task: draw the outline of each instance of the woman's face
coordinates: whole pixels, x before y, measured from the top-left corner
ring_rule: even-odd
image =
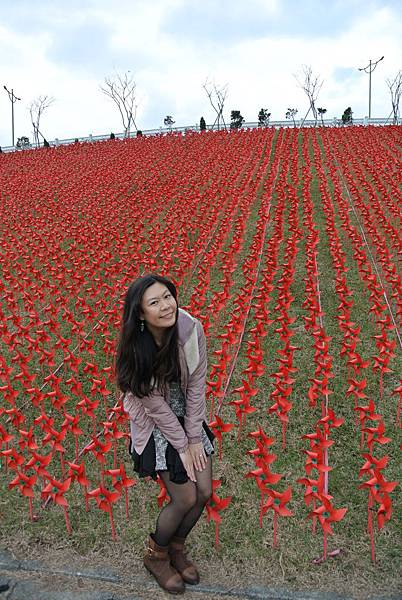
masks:
[[[163,329],[174,326],[176,320],[177,304],[173,296],[167,287],[159,282],[156,282],[147,288],[142,297],[141,305],[140,318],[145,321],[149,330],[153,333],[160,333]]]

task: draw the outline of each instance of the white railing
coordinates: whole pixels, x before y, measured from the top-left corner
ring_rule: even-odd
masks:
[[[267,127],[281,128],[288,127],[343,127],[342,119],[334,118],[314,121],[316,120],[294,120],[270,121]],[[105,141],[110,139],[111,134],[94,135],[90,134],[88,136],[63,139],[56,138],[48,143],[52,146],[56,146],[67,145],[75,143]],[[165,135],[171,133],[185,133],[189,131],[200,132],[199,124],[182,127],[161,128],[145,130],[141,130],[142,136],[150,136]],[[353,119],[353,123],[346,126],[365,126],[369,125],[380,126],[391,125],[392,121],[390,117],[388,119],[382,118],[370,118],[366,117],[359,119]],[[244,130],[257,128],[262,126],[257,122],[249,122],[243,124],[241,128]],[[115,139],[133,138],[138,136],[136,131],[131,133],[127,136],[123,133],[114,134]],[[11,152],[22,149],[13,146],[2,147],[3,152]],[[217,125],[207,125],[207,131],[219,130]],[[32,143],[24,149],[29,149],[36,148]],[[402,118],[399,118],[397,124],[402,126]],[[230,130],[229,123],[226,130]],[[223,129],[222,125],[219,129]]]

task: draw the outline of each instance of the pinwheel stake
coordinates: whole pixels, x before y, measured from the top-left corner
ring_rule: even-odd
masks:
[[[374,536],[372,518],[372,512],[373,500],[371,495],[369,492],[368,501],[368,531],[370,538],[371,559],[374,564],[375,562],[375,547]]]

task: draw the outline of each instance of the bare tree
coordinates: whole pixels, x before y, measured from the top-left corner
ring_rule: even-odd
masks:
[[[303,70],[302,79],[296,76],[296,80],[301,88],[307,96],[309,101],[309,108],[301,124],[303,124],[311,110],[316,124],[318,116],[317,110],[315,104],[318,98],[319,93],[323,84],[323,81],[320,81],[319,76],[313,75],[311,66],[304,65]]]
[[[398,123],[399,113],[399,106],[400,100],[402,93],[402,70],[399,70],[393,80],[390,79],[386,79],[387,86],[388,86],[391,97],[393,120],[394,125]]]
[[[45,139],[39,129],[40,125],[40,121],[43,114],[46,109],[53,104],[54,98],[46,95],[38,97],[31,102],[29,108],[32,126],[33,126],[33,131],[34,143],[38,148],[39,144],[39,135],[41,135],[45,141]]]
[[[123,76],[116,72],[113,77],[107,76],[104,80],[104,86],[100,85],[101,91],[115,103],[119,111],[123,126],[125,138],[129,136],[132,124],[137,129],[135,120],[138,106],[136,103],[137,98],[136,83],[128,70]]]
[[[223,114],[224,105],[227,95],[227,84],[221,88],[217,87],[216,82],[212,83],[207,81],[202,85],[209,99],[211,105],[217,115],[213,124],[214,127],[216,123],[219,131],[221,120],[226,130],[226,125]]]
[[[298,109],[292,108],[288,108],[285,117],[286,115],[286,119],[292,119],[293,121],[294,127],[296,127],[295,118],[294,118],[298,111]]]

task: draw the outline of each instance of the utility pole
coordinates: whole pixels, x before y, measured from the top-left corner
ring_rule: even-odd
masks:
[[[4,88],[8,94],[10,100],[12,105],[12,145],[14,148],[14,104],[17,100],[21,100],[22,99],[16,96],[15,95],[13,89],[11,91],[7,89],[6,85],[3,85]]]
[[[380,61],[384,60],[384,56],[382,56],[382,57],[375,62],[374,62],[370,59],[369,63],[366,67],[357,69],[360,71],[364,71],[364,72],[369,74],[369,114],[368,116],[370,120],[371,116],[371,75]]]

